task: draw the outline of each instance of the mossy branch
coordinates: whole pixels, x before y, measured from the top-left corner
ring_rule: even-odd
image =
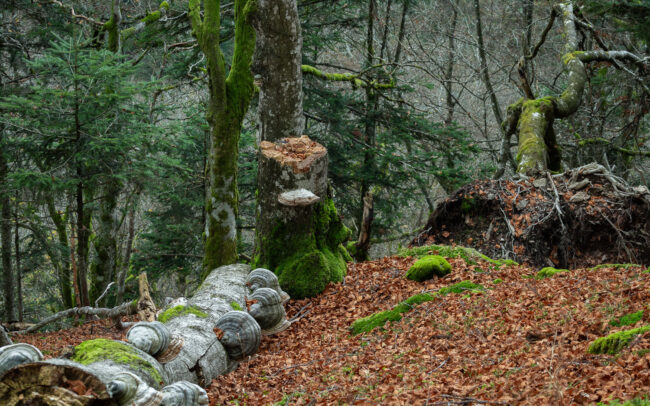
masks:
[[[375,80],[369,81],[360,78],[360,74],[342,73],[327,73],[309,65],[302,65],[301,67],[303,74],[312,75],[320,79],[331,81],[350,82],[353,88],[391,89],[395,87],[395,83],[393,78],[389,83],[381,83]]]
[[[601,144],[606,145],[612,149],[625,155],[632,156],[639,156],[650,157],[650,151],[646,151],[634,150],[620,147],[615,145],[610,141],[604,138],[596,137],[598,138],[582,139],[578,142],[578,146],[583,146],[591,144]]]

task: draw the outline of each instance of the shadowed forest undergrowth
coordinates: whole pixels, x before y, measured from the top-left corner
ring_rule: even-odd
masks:
[[[342,284],[331,285],[319,297],[287,303],[288,317],[296,320],[289,329],[275,336],[263,338],[260,351],[235,371],[214,381],[209,390],[211,404],[238,404],[257,405],[280,404],[475,404],[483,400],[503,404],[587,404],[614,399],[629,399],[645,395],[650,389],[650,333],[636,336],[618,355],[588,354],[587,347],[596,339],[614,332],[650,324],[647,308],[650,284],[650,275],[640,266],[606,266],[596,269],[577,269],[538,280],[537,270],[517,265],[495,265],[487,262],[469,263],[460,258],[449,258],[453,271],[446,277],[419,283],[405,279],[404,274],[416,258],[385,257],[376,261],[348,265],[348,275]],[[485,290],[448,294],[415,306],[398,322],[388,322],[381,328],[355,336],[350,335],[350,325],[357,319],[392,308],[412,295],[422,292],[432,292],[462,281],[469,281],[482,286]],[[41,348],[48,357],[60,356],[68,347],[99,335],[118,339],[123,335],[98,321],[69,330],[16,337],[18,341],[29,342]]]

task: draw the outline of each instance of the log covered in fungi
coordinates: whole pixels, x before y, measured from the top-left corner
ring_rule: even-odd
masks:
[[[136,323],[127,334],[128,342],[100,339],[86,341],[74,348],[70,359],[55,359],[40,361],[39,351],[20,344],[12,346],[14,353],[9,353],[3,346],[7,368],[0,370],[0,405],[18,405],[26,399],[46,405],[132,405],[207,405],[207,396],[202,386],[207,386],[214,378],[235,368],[238,362],[253,354],[259,346],[261,330],[254,318],[245,311],[247,298],[254,292],[247,284],[251,267],[236,263],[213,270],[190,299],[178,299],[158,315],[158,321]],[[276,301],[266,301],[282,305],[278,295],[274,290]],[[267,270],[256,270],[258,274],[271,273]]]

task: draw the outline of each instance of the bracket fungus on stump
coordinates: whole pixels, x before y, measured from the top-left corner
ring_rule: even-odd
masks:
[[[260,183],[258,193],[258,214],[254,264],[274,270],[283,289],[295,298],[311,297],[323,291],[328,282],[341,282],[346,272],[346,261],[351,259],[342,244],[348,237],[350,232],[342,223],[331,198],[328,194],[327,175],[328,161],[326,148],[305,136],[280,139],[275,142],[263,141],[260,145],[259,173],[264,173],[268,181]]]

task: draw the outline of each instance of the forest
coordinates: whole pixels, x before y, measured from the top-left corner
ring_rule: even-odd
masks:
[[[0,405],[282,405],[349,404],[462,405],[569,404],[650,405],[650,0],[108,0],[1,0],[0,17]]]

